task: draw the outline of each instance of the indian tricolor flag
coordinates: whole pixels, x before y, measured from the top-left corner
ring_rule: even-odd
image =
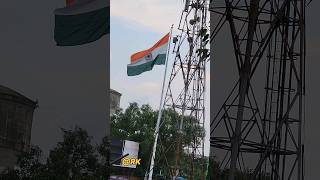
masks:
[[[66,7],[64,8],[56,9],[54,13],[55,15],[55,22],[54,37],[56,42],[58,46],[71,46],[80,45],[92,42],[97,40],[108,33],[109,33],[109,25],[110,17],[109,13],[110,11],[109,0],[66,0]]]
[[[146,50],[142,51],[136,53],[131,56],[131,63],[127,65],[127,75],[129,76],[133,76],[138,75],[144,72],[152,70],[155,64],[160,65],[165,64],[166,58],[167,50],[169,39],[169,33],[168,33],[153,46],[150,48]]]

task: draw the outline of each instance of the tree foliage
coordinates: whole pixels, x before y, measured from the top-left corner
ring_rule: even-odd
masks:
[[[8,169],[0,175],[0,180],[85,180],[106,180],[109,175],[108,160],[108,152],[109,146],[107,138],[104,138],[101,144],[96,146],[92,145],[91,138],[84,129],[77,127],[72,130],[68,130],[62,129],[63,137],[63,141],[57,143],[56,147],[51,150],[47,159],[42,162],[42,152],[40,148],[36,146],[32,146],[28,152],[21,153],[17,162],[17,168],[12,169]]]
[[[62,129],[62,134],[63,140],[57,143],[55,147],[49,151],[48,157],[44,157],[41,149],[36,146],[32,146],[28,152],[21,153],[18,159],[16,168],[12,169],[8,169],[0,175],[0,180],[80,180],[84,179],[89,180],[105,180],[109,175],[109,152],[110,146],[108,137],[104,138],[99,145],[93,145],[92,139],[84,129],[76,127],[71,130]],[[139,159],[142,158],[141,165],[135,171],[136,176],[144,176],[149,164],[150,160],[151,151],[154,139],[154,130],[156,123],[158,112],[153,110],[149,105],[142,105],[140,108],[137,103],[133,103],[125,110],[120,110],[112,116],[112,135],[123,140],[132,140],[140,143]],[[169,169],[163,168],[174,164],[175,154],[175,146],[172,146],[176,141],[178,134],[178,126],[180,118],[184,118],[184,126],[182,134],[182,142],[183,146],[190,146],[196,143],[199,143],[201,138],[204,137],[204,129],[194,123],[194,118],[188,116],[182,117],[170,108],[164,112],[162,117],[165,121],[161,127],[160,132],[160,136],[156,159],[157,165],[153,174],[159,174],[160,170],[167,178],[169,175]],[[187,159],[190,154],[182,152],[182,173],[188,172],[192,168]],[[200,167],[199,164],[203,164],[204,159],[198,158],[195,167]],[[201,169],[194,169],[196,175]]]
[[[117,111],[111,118],[112,122],[111,126],[112,128],[111,132],[112,136],[121,139],[130,140],[141,143],[140,144],[139,158],[141,158],[141,165],[137,167],[134,175],[143,177],[149,166],[151,152],[154,140],[154,134],[158,113],[159,112],[153,110],[149,105],[142,105],[140,108],[137,103],[131,103],[127,109]],[[175,155],[175,143],[178,138],[178,129],[179,123],[182,118],[184,119],[184,127],[182,133],[182,145],[185,147],[197,143],[201,143],[200,139],[205,135],[203,128],[195,123],[193,118],[187,116],[183,117],[171,109],[166,109],[163,113],[161,126],[156,157],[157,166],[155,168],[154,173],[159,174],[161,169],[162,174],[169,176],[169,167],[174,164]],[[183,166],[188,167],[186,160],[181,163]],[[182,154],[183,157],[188,155]],[[188,172],[188,168],[184,171]],[[181,158],[184,160],[188,158]]]
[[[56,147],[51,151],[48,159],[47,164],[49,172],[53,173],[57,173],[56,179],[82,179],[82,177],[92,177],[94,174],[95,168],[97,165],[97,158],[94,147],[91,144],[91,139],[88,135],[87,132],[80,128],[76,127],[74,131],[68,130],[63,130],[64,137],[64,141],[58,143]]]

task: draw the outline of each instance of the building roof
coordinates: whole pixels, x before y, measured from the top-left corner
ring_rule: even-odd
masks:
[[[110,88],[110,92],[111,94],[115,94],[121,96],[122,94],[115,90],[111,89]]]
[[[19,93],[18,92],[11,89],[7,87],[0,85],[0,99],[1,99],[18,102],[21,103],[32,106],[34,106],[36,107],[38,103],[37,101],[34,101]]]

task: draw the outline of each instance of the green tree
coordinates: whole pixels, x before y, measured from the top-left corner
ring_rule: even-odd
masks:
[[[110,171],[109,163],[110,153],[110,141],[108,137],[104,137],[102,140],[101,144],[97,147],[97,150],[100,156],[99,157],[100,160],[96,168],[95,179],[99,180],[103,180],[107,178],[105,177],[109,177]]]
[[[22,152],[18,157],[17,164],[17,168],[13,169],[7,169],[1,176],[0,174],[0,179],[7,180],[23,179],[34,180],[43,179],[43,180],[47,179],[47,176],[45,164],[41,163],[42,153],[41,149],[37,146],[31,146],[29,151],[27,152]]]
[[[37,146],[31,146],[30,151],[26,152],[22,152],[18,159],[17,163],[19,168],[19,175],[21,178],[22,179],[35,179],[33,180],[40,179],[45,179],[47,175],[47,173],[45,165],[42,163],[41,162],[42,154],[42,150]]]
[[[101,144],[97,146],[92,145],[91,138],[84,129],[77,127],[72,130],[68,130],[62,129],[63,137],[63,141],[57,143],[56,147],[50,151],[48,159],[41,164],[42,152],[40,148],[36,146],[32,146],[28,152],[22,152],[18,158],[17,164],[17,168],[12,169],[8,169],[1,174],[0,175],[0,180],[83,180],[81,179],[90,180],[106,180],[109,175],[109,170],[108,166],[109,160],[109,141],[107,137],[103,138]]]
[[[47,162],[47,166],[49,174],[53,175],[52,179],[73,179],[77,180],[86,179],[93,179],[98,162],[97,155],[95,152],[95,147],[91,143],[91,137],[89,137],[86,131],[78,127],[73,130],[68,130],[62,129],[63,133],[63,141],[58,143],[56,147],[52,150],[50,152]]]
[[[137,103],[133,103],[124,111],[117,111],[111,118],[111,132],[112,136],[120,139],[129,140],[135,141],[140,143],[139,156],[141,159],[141,166],[138,166],[136,170],[136,176],[143,176],[148,166],[149,158],[150,154],[150,150],[152,147],[153,136],[157,115],[152,109],[149,105],[144,105],[140,108]]]
[[[127,109],[117,111],[111,118],[111,132],[112,136],[120,139],[136,141],[140,143],[139,159],[141,157],[141,165],[136,168],[135,175],[140,176],[144,176],[149,164],[151,152],[154,140],[154,133],[158,112],[153,110],[149,105],[142,105],[140,108],[137,103],[131,103]],[[169,175],[169,169],[164,168],[174,164],[175,154],[175,148],[174,143],[177,139],[178,135],[178,129],[179,121],[183,117],[171,109],[166,109],[163,113],[162,119],[164,121],[160,129],[159,144],[156,156],[157,166],[155,169],[155,174],[159,173],[160,169],[165,175]],[[195,143],[200,143],[200,139],[205,135],[203,128],[198,125],[195,125],[194,118],[186,116],[184,117],[184,126],[182,134],[182,142],[183,146],[191,145]],[[182,162],[182,165],[187,164]]]

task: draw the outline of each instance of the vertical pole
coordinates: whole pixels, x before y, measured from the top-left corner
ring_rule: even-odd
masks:
[[[107,16],[107,20],[106,24],[108,28],[108,30],[106,38],[107,56],[105,64],[107,68],[106,69],[106,90],[107,94],[106,108],[106,118],[107,122],[106,131],[107,142],[110,146],[111,144],[111,137],[110,139],[111,133],[111,127],[110,102],[109,104],[110,100],[110,0],[107,1],[107,5],[109,8],[109,10],[106,15]],[[106,163],[109,169],[111,167],[110,158],[111,148],[108,148],[108,151],[106,159]]]
[[[250,83],[251,67],[251,57],[254,35],[256,28],[256,24],[259,8],[259,0],[251,0],[249,12],[248,17],[248,36],[247,40],[245,57],[244,63],[241,66],[240,73],[239,96],[239,100],[237,114],[236,125],[234,133],[231,140],[231,147],[232,145],[230,164],[230,172],[227,180],[235,180],[236,167],[240,148],[241,141],[241,137],[242,123],[244,116],[244,108],[249,87]]]
[[[152,152],[151,160],[149,169],[149,173],[146,174],[146,177],[148,174],[148,180],[152,180],[153,172],[155,157],[157,142],[159,134],[160,122],[162,114],[163,106],[163,97],[165,82],[166,78],[167,70],[169,55],[171,39],[172,33],[173,25],[172,25],[170,30],[169,37],[168,47],[167,52],[165,65],[165,69],[162,86],[160,101],[160,105],[159,109],[158,116],[156,124],[156,129],[154,134],[155,138],[155,139]]]
[[[298,180],[304,180],[303,168],[304,164],[303,159],[304,153],[302,137],[304,132],[302,128],[305,120],[303,116],[305,112],[304,111],[303,107],[304,103],[303,101],[304,91],[304,73],[305,69],[304,65],[305,59],[305,2],[304,0],[300,2],[300,6],[301,16],[299,21],[300,31],[300,70],[299,74],[300,76],[299,87],[298,85],[299,91],[299,131],[298,148]]]

